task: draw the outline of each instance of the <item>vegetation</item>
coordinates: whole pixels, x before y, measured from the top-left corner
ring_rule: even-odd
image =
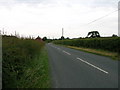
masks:
[[[71,46],[67,46],[68,48],[77,49],[75,50],[85,51],[86,52],[95,54],[105,56],[110,57],[115,60],[118,60],[119,57],[120,59],[120,57],[117,52],[112,52],[99,49],[95,49],[87,48],[79,47]]]
[[[100,35],[98,31],[91,31],[90,33],[89,31],[87,37],[93,38],[98,37],[100,37]]]
[[[2,46],[3,52],[2,70],[3,78],[3,88],[48,88],[52,85],[50,85],[50,81],[48,65],[48,61],[47,52],[44,47],[44,43],[37,40],[31,39],[20,39],[14,36],[3,36],[3,48]]]
[[[42,40],[45,41],[47,40],[47,37],[43,37]]]
[[[64,40],[58,40],[53,42],[56,44],[66,45],[69,46],[73,46],[81,48],[81,47],[86,48],[97,49],[107,51],[114,52],[120,54],[120,37],[109,37],[105,38],[90,38],[78,39]]]

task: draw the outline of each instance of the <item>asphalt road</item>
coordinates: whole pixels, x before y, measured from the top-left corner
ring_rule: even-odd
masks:
[[[53,88],[118,88],[118,61],[111,60],[110,58],[93,54],[68,48],[56,45],[50,43],[46,45],[46,46],[48,50],[49,58],[50,67],[51,71],[52,81]]]

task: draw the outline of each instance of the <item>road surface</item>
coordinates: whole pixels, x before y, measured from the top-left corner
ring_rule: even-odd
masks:
[[[50,43],[46,45],[47,47],[48,52],[49,56],[49,60],[51,71],[52,78],[52,82],[53,88],[118,88],[118,61],[111,60],[110,58],[93,54],[68,48],[61,46],[55,45],[51,43]]]

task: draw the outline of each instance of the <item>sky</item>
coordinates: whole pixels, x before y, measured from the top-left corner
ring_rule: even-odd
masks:
[[[24,37],[30,36],[35,37],[39,36],[42,38],[45,36],[52,39],[55,38],[60,38],[62,34],[62,28],[64,28],[64,37],[75,38],[82,37],[86,37],[89,31],[98,31],[102,37],[112,36],[114,34],[118,35],[118,10],[118,4],[119,0],[0,0],[0,29],[8,34],[15,34],[15,32],[21,36],[26,36]]]

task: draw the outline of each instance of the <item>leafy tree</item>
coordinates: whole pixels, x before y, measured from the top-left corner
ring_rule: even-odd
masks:
[[[87,37],[93,38],[100,37],[100,35],[98,31],[91,31],[90,33],[89,31]]]
[[[47,37],[43,37],[43,39],[41,40],[46,41],[47,39]]]
[[[64,40],[65,39],[64,36],[61,36],[61,40]]]
[[[68,36],[66,39],[70,39]]]
[[[113,34],[112,37],[119,37],[117,35]]]

